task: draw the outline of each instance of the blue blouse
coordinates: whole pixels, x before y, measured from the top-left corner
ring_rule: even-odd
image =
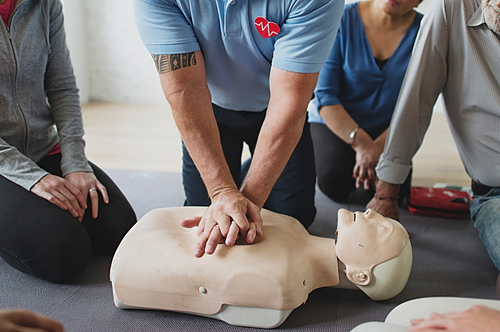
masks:
[[[358,8],[358,3],[346,4],[335,43],[327,61],[321,71],[315,92],[315,96],[309,110],[309,122],[325,123],[319,114],[319,109],[323,106],[341,104],[358,125],[362,128],[372,137],[378,137],[389,125],[412,51],[413,46],[423,15],[417,12],[413,23],[407,30],[396,50],[380,70],[373,55]]]

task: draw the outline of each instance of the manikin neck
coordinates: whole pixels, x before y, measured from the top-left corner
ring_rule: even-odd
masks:
[[[346,273],[346,268],[343,262],[337,259],[338,270],[339,280],[339,284],[333,287],[337,288],[346,289],[359,290],[359,288],[354,284],[350,281],[348,279]]]

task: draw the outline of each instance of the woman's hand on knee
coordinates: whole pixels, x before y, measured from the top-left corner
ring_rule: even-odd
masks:
[[[86,198],[78,188],[68,181],[63,178],[50,174],[48,174],[41,179],[32,187],[30,191],[38,196],[43,198],[62,209],[67,211],[74,217],[81,221],[86,207]]]
[[[101,194],[104,202],[107,204],[109,203],[109,199],[106,188],[100,183],[92,172],[74,172],[65,176],[65,179],[75,186],[82,194],[84,198],[85,209],[87,208],[86,204],[87,200],[87,194],[90,198],[91,202],[91,211],[93,219],[98,217],[98,209],[99,199],[98,190]]]

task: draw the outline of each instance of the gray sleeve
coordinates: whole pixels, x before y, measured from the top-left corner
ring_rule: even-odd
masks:
[[[63,176],[73,172],[80,171],[93,172],[85,155],[85,143],[83,139],[84,131],[79,96],[79,91],[77,87],[69,52],[67,47],[64,27],[63,22],[64,21],[61,2],[57,0],[51,2],[49,17],[50,17],[50,31],[49,35],[50,47],[50,51],[45,78],[45,86],[48,102],[59,134],[62,158],[61,165]]]
[[[27,190],[30,190],[32,186],[36,184],[41,178],[49,173],[41,168],[33,161],[24,155],[16,148],[10,145],[0,138],[0,174],[9,180],[21,186]]]
[[[388,135],[383,153],[376,168],[377,176],[385,182],[396,184],[403,184],[411,168],[411,160],[420,147],[430,123],[433,107],[447,80],[447,57],[449,36],[446,15],[445,0],[433,0],[429,13],[424,16],[420,30],[417,36],[413,51],[401,89],[391,122]]]

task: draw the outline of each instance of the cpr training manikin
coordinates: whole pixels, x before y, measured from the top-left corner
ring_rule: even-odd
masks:
[[[262,237],[257,237],[253,244],[248,244],[241,238],[232,247],[221,243],[213,255],[204,255],[198,259],[192,254],[198,240],[195,229],[183,228],[178,222],[183,219],[202,215],[207,207],[175,207],[152,210],[141,219],[123,239],[114,256],[110,272],[115,304],[118,308],[170,310],[215,318],[233,325],[266,328],[278,327],[295,308],[305,303],[310,292],[322,287],[358,288],[376,301],[392,298],[401,292],[408,280],[412,263],[412,251],[408,234],[402,225],[393,219],[386,218],[372,210],[354,213],[344,209],[338,210],[337,240],[310,235],[304,227],[294,218],[263,209],[261,213],[264,223]]]

